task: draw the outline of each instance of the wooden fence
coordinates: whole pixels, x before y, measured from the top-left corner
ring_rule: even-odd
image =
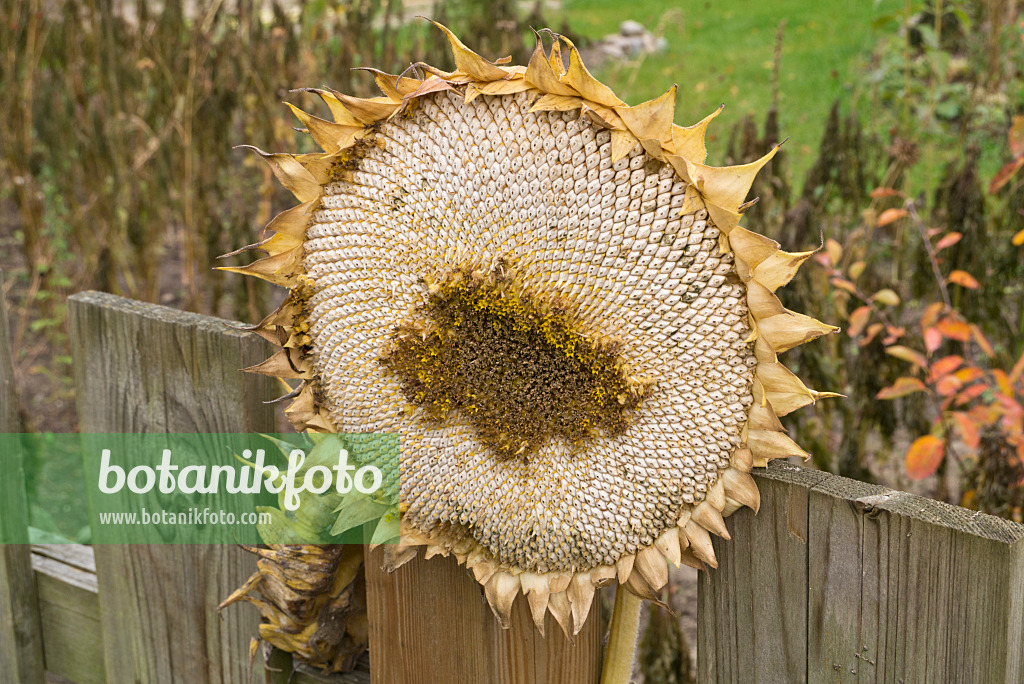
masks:
[[[743,510],[727,520],[733,541],[714,543],[721,567],[700,580],[698,666],[700,682],[954,682],[1024,682],[1024,526],[902,493],[780,463],[755,474],[763,497],[759,515]],[[0,545],[0,680],[37,684],[47,670],[79,684],[122,683],[240,684],[248,681],[248,642],[257,629],[257,611],[243,606],[217,614],[215,608],[255,567],[251,556],[231,546],[50,546]],[[223,321],[97,293],[82,293],[70,299],[69,316],[81,430],[92,432],[250,432],[275,430],[274,407],[262,403],[275,394],[271,380],[237,372],[268,355],[263,341]],[[389,576],[379,571],[379,557],[367,555],[370,657],[357,672],[325,680],[339,683],[430,684],[434,682],[590,684],[598,682],[603,624],[598,609],[571,646],[549,616],[546,640],[533,629],[525,601],[517,599],[511,631],[500,630],[474,581],[450,559],[416,560]],[[6,322],[0,310],[0,432],[17,430]],[[253,682],[309,684],[324,680],[291,670],[287,656],[277,653],[266,670],[257,664]],[[17,455],[2,454],[0,497],[24,502],[24,484]],[[0,523],[25,535],[27,517]]]

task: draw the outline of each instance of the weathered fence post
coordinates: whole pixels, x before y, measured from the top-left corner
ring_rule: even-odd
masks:
[[[82,432],[152,432],[161,433],[274,432],[274,408],[261,402],[274,396],[270,379],[238,372],[268,357],[264,342],[219,320],[100,293],[86,292],[70,297],[69,316],[79,418]],[[95,548],[106,671],[118,682],[210,684],[234,684],[247,681],[249,638],[256,633],[258,617],[254,611],[236,610],[218,616],[215,606],[253,571],[253,558],[234,545],[166,545],[134,546],[100,545]]]
[[[979,684],[1008,684],[1024,681],[1024,525],[908,494],[782,463],[754,472],[763,496],[759,515],[743,510],[727,520],[733,541],[714,544],[721,566],[700,582],[698,626],[700,682],[975,682]]]
[[[28,521],[22,454],[17,449],[12,453],[0,453],[0,502],[5,514],[0,517],[0,540],[19,544],[0,544],[0,673],[19,684],[41,684],[45,677],[43,660],[42,639],[36,587],[27,535]],[[13,371],[13,362],[2,282],[2,271],[0,271],[0,433],[20,433]]]
[[[552,616],[548,615],[543,638],[534,627],[526,600],[521,596],[516,599],[509,630],[502,630],[492,613],[479,586],[453,558],[416,558],[389,575],[381,570],[382,548],[366,554],[367,602],[370,618],[370,671],[373,684],[418,684],[430,682],[471,682],[475,684],[592,684],[600,679],[602,625],[599,595],[596,599],[587,622],[571,645]]]

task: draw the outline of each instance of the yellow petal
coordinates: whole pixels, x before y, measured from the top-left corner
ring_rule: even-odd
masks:
[[[630,131],[640,140],[653,139],[664,143],[672,140],[672,122],[674,114],[676,86],[672,86],[665,94],[657,98],[633,107],[618,107],[616,111]]]
[[[736,468],[728,468],[721,475],[727,497],[732,499],[752,509],[757,514],[760,504],[760,495],[755,481],[748,473]]]
[[[710,122],[721,113],[725,105],[721,105],[717,110],[695,125],[688,127],[673,125],[672,130],[672,151],[677,155],[697,163],[704,163],[707,154],[705,142],[706,130]]]
[[[633,134],[628,131],[613,130],[611,132],[611,139],[612,161],[614,163],[625,157],[636,147],[638,140]]]
[[[577,92],[568,86],[563,84],[559,80],[560,72],[556,73],[552,67],[551,63],[544,53],[543,44],[538,33],[536,47],[526,71],[524,78],[527,83],[547,94],[570,96],[579,96]],[[557,39],[554,44],[556,49],[558,45]]]
[[[392,101],[390,97],[359,98],[340,93],[336,91],[332,91],[335,97],[345,109],[349,111],[359,124],[369,125],[392,116],[402,104]]]
[[[590,572],[577,572],[567,589],[567,594],[572,610],[574,628],[573,635],[578,634],[586,622],[595,594],[595,588],[590,576]]]
[[[640,550],[636,555],[636,562],[634,568],[634,573],[639,572],[654,590],[658,591],[668,583],[668,569],[665,556],[654,545]]]
[[[720,510],[705,500],[695,507],[691,516],[691,523],[695,522],[705,529],[725,539],[731,539]]]
[[[544,625],[550,592],[547,578],[540,574],[531,572],[524,572],[520,577],[521,586],[524,594],[527,598],[535,625],[544,637]]]
[[[421,80],[405,76],[399,76],[390,74],[371,67],[357,67],[356,70],[363,70],[371,72],[374,76],[375,81],[382,94],[396,102],[400,102],[406,97],[412,94],[422,84]]]
[[[783,433],[774,431],[762,430],[749,430],[746,444],[753,454],[755,467],[760,462],[764,462],[776,458],[783,458],[793,456],[808,458],[809,454],[803,451],[793,440]]]
[[[790,253],[779,250],[758,264],[753,270],[753,277],[773,292],[788,283],[795,275],[801,265],[811,256],[816,253],[816,250],[796,253]]]
[[[691,520],[682,528],[682,532],[689,541],[689,546],[687,550],[692,552],[698,559],[706,563],[712,567],[717,568],[719,563],[715,557],[712,542],[708,531],[702,526],[695,521]]]
[[[831,326],[805,315],[788,311],[783,315],[779,315],[756,321],[759,332],[772,346],[778,352],[783,352],[817,338],[822,335],[837,332],[839,328]]]
[[[708,203],[717,205],[730,212],[736,212],[743,202],[758,171],[775,156],[780,146],[776,146],[759,160],[743,165],[724,167],[713,167],[688,161],[690,179],[698,188]]]
[[[583,64],[577,49],[567,38],[561,38],[569,46],[570,52],[569,66],[565,74],[560,79],[562,83],[572,88],[586,99],[608,107],[618,107],[626,105],[614,93],[610,88],[593,77]]]
[[[510,625],[510,615],[514,599],[520,590],[520,582],[519,577],[504,571],[498,571],[493,574],[485,585],[485,595],[489,604],[503,629],[508,629]]]
[[[672,526],[662,533],[655,542],[655,545],[669,563],[678,568],[681,562],[680,557],[681,548],[680,547],[679,532],[677,526]]]
[[[219,267],[218,270],[256,277],[281,286],[290,287],[295,279],[296,275],[301,267],[302,249],[297,249],[290,252],[284,253],[258,260],[244,267]]]
[[[624,555],[618,560],[616,564],[617,578],[620,584],[625,583],[632,572],[635,561],[635,555]]]
[[[286,349],[281,349],[266,360],[258,364],[242,369],[246,372],[291,379],[308,379],[311,375],[308,369],[304,370],[299,368],[299,364],[291,359],[290,350]]]
[[[317,199],[321,192],[321,186],[313,174],[309,171],[292,155],[267,153],[253,146],[245,145],[239,147],[253,150],[266,161],[279,181],[286,188],[302,203]]]
[[[492,81],[504,79],[508,75],[505,71],[469,49],[448,28],[437,22],[430,21],[445,33],[450,43],[457,69],[479,81]]]
[[[769,238],[741,227],[737,227],[729,232],[728,238],[731,250],[748,264],[755,272],[756,278],[756,267],[779,251],[779,244]]]
[[[365,127],[361,125],[351,126],[346,126],[331,122],[309,114],[288,103],[286,103],[305,126],[318,145],[329,155],[352,146],[364,133]]]
[[[546,111],[569,111],[581,108],[582,101],[579,97],[548,94],[541,97],[535,102],[529,111],[531,112]]]

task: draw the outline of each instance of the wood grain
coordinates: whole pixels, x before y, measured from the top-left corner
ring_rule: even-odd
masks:
[[[811,681],[859,682],[950,682],[1007,683],[1024,681],[1024,583],[1024,527],[1005,520],[901,492],[832,476],[812,488],[810,499],[808,672]]]
[[[16,447],[12,452],[0,453],[0,494],[4,515],[0,515],[0,673],[19,684],[41,684],[45,679],[42,635],[37,592],[28,543],[28,517],[22,454]],[[20,433],[20,428],[5,298],[0,295],[0,433]],[[3,279],[0,271],[0,294]]]
[[[43,547],[33,547],[32,564],[37,581],[47,670],[77,684],[106,684],[107,679],[103,658],[103,637],[100,620],[98,588],[92,547],[73,545],[56,545]]]
[[[732,541],[713,538],[719,569],[700,575],[698,593],[698,681],[703,682],[806,682],[807,587],[808,559],[807,542],[808,490],[827,475],[784,464],[778,464],[771,468],[754,470],[761,496],[761,507],[756,517],[751,509],[743,509],[726,519]]]
[[[274,397],[271,379],[238,372],[270,355],[265,342],[220,320],[89,291],[69,298],[69,321],[81,431],[99,433],[136,432],[170,433],[273,432],[275,423],[272,408],[261,402]],[[115,673],[118,682],[224,684],[247,681],[249,639],[257,632],[257,612],[237,608],[218,615],[215,606],[253,572],[253,558],[235,546],[140,545],[134,546],[97,545],[96,562],[106,672]]]
[[[381,570],[383,548],[367,554],[366,565],[370,635],[371,674],[374,684],[419,684],[427,682],[471,682],[475,684],[588,684],[600,681],[602,627],[599,595],[595,597],[589,619],[571,645],[549,613],[545,627],[546,638],[541,636],[533,624],[526,601],[521,595],[515,600],[510,629],[502,631],[484,597],[481,588],[453,558],[416,558],[389,575]]]

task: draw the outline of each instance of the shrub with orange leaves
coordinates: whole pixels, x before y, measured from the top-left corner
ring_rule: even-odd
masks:
[[[926,248],[940,299],[926,304],[907,329],[892,323],[885,307],[899,300],[888,288],[869,295],[860,290],[847,274],[833,267],[830,274],[834,283],[864,303],[850,314],[848,335],[861,338],[862,346],[881,334],[886,353],[909,364],[908,372],[877,393],[877,399],[896,399],[923,392],[934,409],[930,433],[916,438],[905,455],[906,474],[913,479],[923,479],[935,474],[949,457],[960,465],[968,485],[960,496],[960,503],[994,511],[1019,520],[1024,516],[1024,362],[1024,352],[1008,370],[999,367],[995,350],[978,325],[951,304],[950,285],[976,290],[980,283],[969,273],[960,269],[943,274],[941,252],[960,241],[960,233],[928,230],[919,217],[914,201],[886,188],[883,196],[902,196],[903,207],[884,211],[877,218],[877,226],[899,221],[910,221],[920,234]],[[985,497],[978,496],[978,482],[990,482],[992,472],[1006,481],[987,487]],[[920,349],[905,339],[920,339]],[[990,493],[1004,492],[994,499]],[[987,479],[978,475],[983,472],[990,475]],[[1014,504],[1008,507],[1007,496]]]

